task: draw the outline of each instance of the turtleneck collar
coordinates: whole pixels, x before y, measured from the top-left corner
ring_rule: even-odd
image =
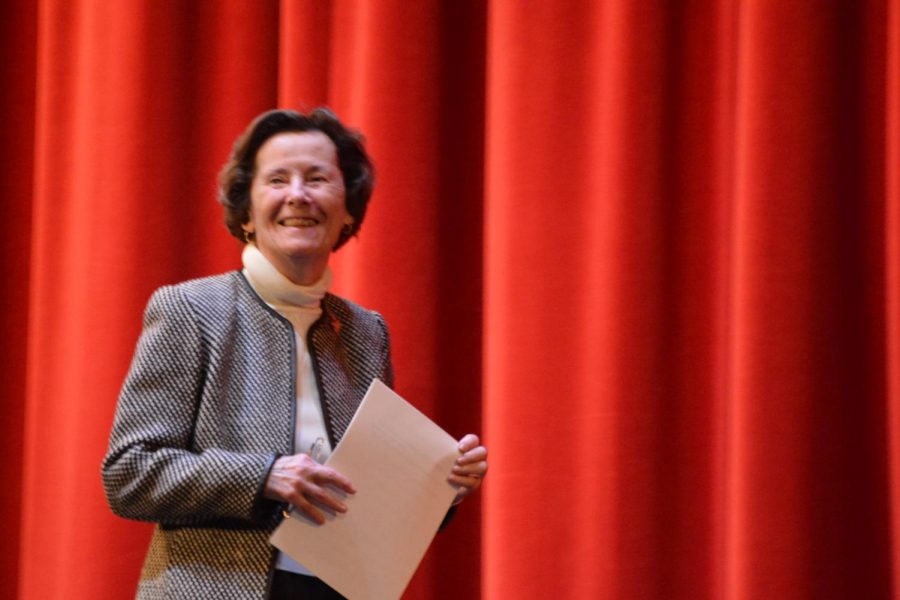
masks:
[[[332,280],[332,272],[328,267],[319,280],[308,286],[299,285],[294,283],[276,269],[254,244],[248,242],[243,249],[242,256],[245,275],[253,288],[267,304],[277,306],[281,305],[314,308],[318,306],[330,287]]]

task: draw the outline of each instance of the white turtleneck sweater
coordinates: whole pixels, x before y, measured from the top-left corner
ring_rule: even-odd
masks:
[[[327,269],[321,278],[310,286],[303,286],[295,284],[277,270],[253,244],[246,244],[242,255],[244,274],[255,291],[265,303],[291,322],[294,328],[297,360],[296,371],[296,417],[294,439],[294,450],[298,453],[306,453],[321,464],[330,454],[331,450],[307,341],[307,334],[310,327],[322,314],[321,301],[330,286],[332,279],[331,271]],[[306,575],[315,575],[283,553],[279,553],[276,568]]]

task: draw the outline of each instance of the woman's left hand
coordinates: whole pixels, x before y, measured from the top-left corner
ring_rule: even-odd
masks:
[[[459,440],[458,448],[461,454],[453,468],[452,473],[448,478],[449,482],[459,488],[453,504],[455,505],[462,501],[466,496],[477,490],[487,472],[487,449],[481,445],[478,436],[474,434],[468,434]]]

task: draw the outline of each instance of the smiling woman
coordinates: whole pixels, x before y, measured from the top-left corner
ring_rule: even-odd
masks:
[[[330,293],[329,257],[360,229],[372,191],[373,169],[358,133],[348,129],[329,111],[320,108],[307,115],[281,109],[258,116],[236,143],[220,179],[220,197],[229,231],[244,243],[243,270],[157,289],[146,308],[144,329],[119,400],[102,476],[111,509],[123,517],[157,522],[138,588],[138,598],[341,598],[310,571],[274,549],[267,540],[284,511],[292,509],[327,527],[323,511],[345,512],[347,507],[326,490],[331,487],[353,495],[354,484],[339,472],[322,465],[341,438],[373,378],[394,383],[388,332],[382,316]],[[487,451],[473,433],[458,442],[460,455],[447,481],[458,489],[456,503],[478,488],[487,469]]]
[[[340,239],[342,230],[350,231],[354,220],[345,207],[345,187],[338,164],[336,145],[321,131],[279,133],[264,143],[257,155],[257,164],[251,187],[250,219],[243,227],[246,237],[254,242],[264,256],[294,283],[307,286],[319,279],[326,268],[330,254]]]

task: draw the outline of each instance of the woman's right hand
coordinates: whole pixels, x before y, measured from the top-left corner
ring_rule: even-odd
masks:
[[[303,513],[318,524],[325,524],[325,515],[322,507],[341,513],[347,512],[346,506],[325,489],[329,486],[352,495],[357,491],[348,479],[338,472],[318,463],[305,453],[277,458],[266,481],[264,494],[266,498],[287,503]]]

